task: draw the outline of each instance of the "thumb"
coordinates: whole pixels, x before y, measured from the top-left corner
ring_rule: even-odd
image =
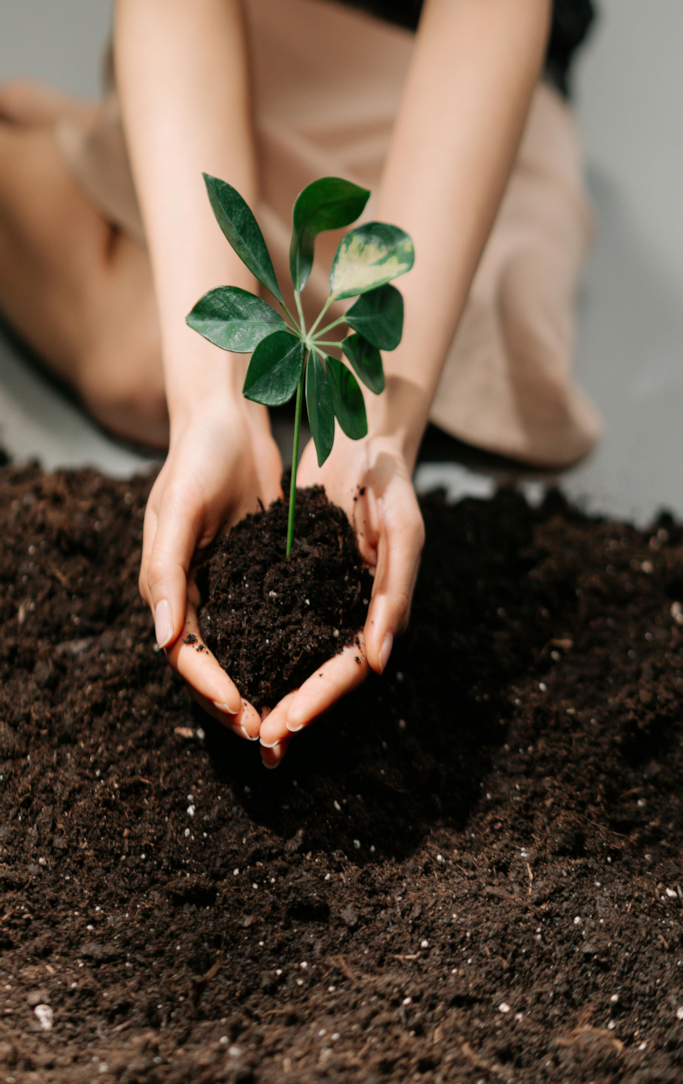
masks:
[[[145,595],[154,615],[156,640],[160,648],[164,648],[177,639],[183,629],[187,603],[187,578],[197,539],[196,515],[178,502],[164,500],[159,511],[155,532],[146,566],[143,570]]]

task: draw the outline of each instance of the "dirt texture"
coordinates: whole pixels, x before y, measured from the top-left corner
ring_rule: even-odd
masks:
[[[287,500],[277,500],[268,509],[246,517],[228,535],[220,537],[209,558],[199,569],[198,582],[203,602],[199,612],[199,628],[206,643],[235,682],[239,690],[256,708],[273,707],[287,693],[302,683],[317,667],[346,647],[357,643],[358,631],[364,625],[372,589],[372,577],[362,563],[349,521],[343,510],[330,502],[321,486],[297,490],[294,543],[289,557],[285,557],[287,529],[289,481],[283,480]]]
[[[397,645],[388,670],[295,740],[280,770],[266,772],[256,749],[198,714],[159,652],[136,583],[146,482],[115,482],[87,472],[53,474],[7,466],[0,473],[0,904],[0,1081],[4,1084],[215,1084],[418,1081],[430,1084],[678,1083],[683,1077],[683,793],[683,624],[683,531],[664,516],[650,533],[583,517],[552,494],[535,510],[512,492],[448,507],[436,497],[423,502],[428,541],[409,634]]]

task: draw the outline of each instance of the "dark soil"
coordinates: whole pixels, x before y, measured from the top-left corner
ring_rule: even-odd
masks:
[[[422,1081],[426,1084],[680,1082],[683,1077],[683,792],[683,625],[683,531],[666,518],[651,532],[585,518],[553,495],[537,510],[509,491],[488,502],[424,503],[428,540],[410,633],[396,646],[389,670],[297,739],[277,773],[262,770],[258,749],[192,712],[188,696],[157,651],[135,580],[147,482],[118,483],[87,472],[50,475],[9,467],[0,471],[0,720],[0,1079],[3,1084],[171,1084]]]
[[[198,582],[203,601],[198,617],[202,636],[240,691],[256,708],[273,707],[285,694],[302,683],[318,666],[357,640],[358,630],[364,626],[373,580],[361,560],[350,524],[344,511],[330,502],[321,486],[297,490],[294,546],[288,559],[285,555],[288,506],[282,499],[275,502],[268,509],[247,517],[226,536],[220,538],[207,562],[199,569]]]

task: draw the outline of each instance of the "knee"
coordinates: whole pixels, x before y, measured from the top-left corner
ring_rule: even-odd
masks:
[[[142,353],[124,355],[107,351],[91,357],[89,364],[82,369],[81,396],[88,410],[102,426],[116,436],[151,447],[165,449],[168,445],[169,423],[160,357],[157,353],[151,355]]]
[[[8,122],[21,124],[34,117],[35,111],[36,87],[28,80],[17,78],[0,83],[0,119]]]

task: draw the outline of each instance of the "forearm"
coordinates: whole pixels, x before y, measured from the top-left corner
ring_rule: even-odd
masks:
[[[256,166],[250,123],[247,60],[239,0],[117,0],[115,36],[116,72],[130,154],[149,247],[159,313],[167,395],[172,426],[198,403],[239,395],[245,363],[242,357],[224,354],[186,327],[184,318],[201,295],[218,284],[230,284],[253,290],[254,280],[223,237],[213,217],[202,180],[202,170],[230,181],[253,207],[256,202]]]
[[[398,223],[413,236],[416,254],[415,269],[401,282],[406,308],[404,335],[400,347],[385,358],[387,394],[368,404],[371,432],[399,434],[410,462],[416,454],[443,365],[465,304],[474,273],[497,212],[514,159],[543,58],[549,23],[549,0],[426,0],[413,58],[395,127],[377,206],[377,219]]]

